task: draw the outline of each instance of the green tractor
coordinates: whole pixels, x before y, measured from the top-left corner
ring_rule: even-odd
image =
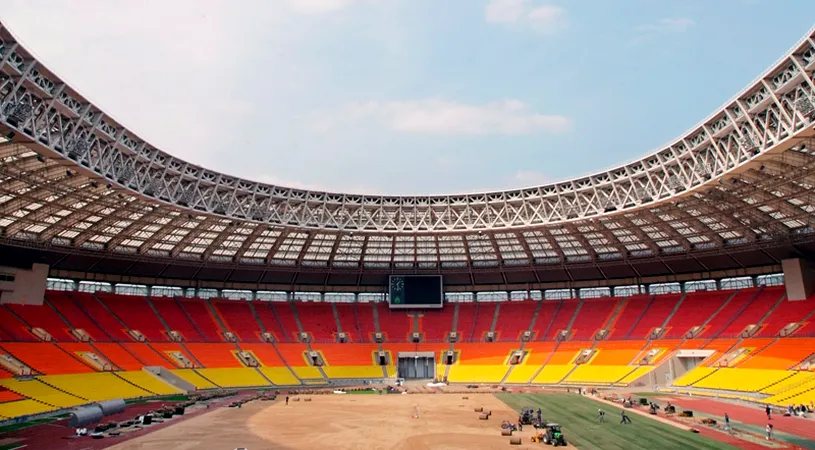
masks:
[[[548,445],[559,446],[566,446],[566,441],[561,429],[560,425],[555,423],[547,423],[544,428],[541,438],[541,442]]]

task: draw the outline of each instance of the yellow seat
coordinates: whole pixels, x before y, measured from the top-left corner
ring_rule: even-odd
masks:
[[[25,381],[21,381],[13,379],[2,379],[0,384],[10,390],[34,400],[59,408],[70,407],[88,403],[86,399],[81,398],[62,392],[35,379]]]
[[[368,378],[383,378],[383,373],[381,367],[372,365],[370,366],[324,366],[323,370],[328,378],[343,379]]]
[[[559,384],[575,366],[574,364],[566,364],[562,365],[546,365],[534,379],[533,384]]]
[[[506,374],[509,367],[505,365],[451,365],[447,377],[449,381],[459,383],[499,383]]]
[[[291,368],[297,376],[301,379],[322,379],[323,377],[318,368],[313,366],[292,366]]]
[[[143,389],[137,387],[123,380],[112,373],[90,373],[88,374],[49,375],[38,378],[42,381],[61,390],[92,401],[102,401],[116,399],[127,399],[153,396],[153,394]]]
[[[721,368],[693,384],[693,386],[698,388],[717,389],[736,391],[752,392],[756,392],[769,386],[782,381],[794,375],[794,372],[784,370],[750,369]]]
[[[163,381],[150,373],[143,371],[130,371],[128,372],[118,372],[117,375],[129,382],[134,384],[145,390],[158,395],[170,395],[183,393],[182,390]]]
[[[300,381],[292,373],[288,368],[282,367],[260,367],[259,369],[263,374],[266,377],[272,381],[276,385],[282,386],[299,385]]]
[[[711,367],[697,366],[684,374],[677,379],[673,382],[673,386],[682,387],[686,387],[692,385],[701,379],[713,373],[716,369]]]
[[[603,384],[601,385],[616,383],[623,379],[635,371],[637,367],[624,365],[618,366],[609,366],[582,364],[577,367],[564,381],[564,383],[575,384]]]
[[[219,387],[210,381],[204,378],[200,375],[193,369],[177,369],[172,372],[184,380],[190,383],[198,389],[216,389]]]
[[[0,404],[0,416],[7,418],[11,418],[29,415],[39,414],[57,409],[57,408],[29,399],[24,399],[10,402],[5,402]]]
[[[655,366],[641,366],[637,368],[637,369],[630,373],[618,382],[617,384],[621,385],[626,386],[634,382],[640,378],[646,375],[655,369]]]
[[[214,368],[212,369],[195,369],[199,374],[221,387],[226,388],[240,388],[247,387],[272,386],[258,371],[253,368]]]
[[[515,366],[506,378],[505,383],[513,383],[524,384],[529,383],[532,378],[540,367],[540,365],[530,365],[523,364]]]

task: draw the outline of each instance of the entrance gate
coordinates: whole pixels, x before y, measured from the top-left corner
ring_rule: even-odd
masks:
[[[400,352],[398,355],[397,373],[399,378],[410,379],[435,379],[436,373],[435,355],[431,352]]]

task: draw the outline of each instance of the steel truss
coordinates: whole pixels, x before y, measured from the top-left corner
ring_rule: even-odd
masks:
[[[6,240],[161,257],[253,264],[322,267],[473,267],[599,261],[725,249],[760,242],[794,239],[812,233],[815,141],[811,141],[815,111],[815,43],[812,32],[745,90],[681,138],[645,158],[611,170],[578,179],[538,187],[497,192],[439,196],[378,196],[315,192],[251,182],[195,166],[152,147],[75,92],[40,63],[0,24],[0,124],[10,137],[0,148],[0,227]]]

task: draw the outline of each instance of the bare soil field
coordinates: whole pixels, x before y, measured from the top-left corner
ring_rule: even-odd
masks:
[[[314,395],[286,405],[282,402],[251,402],[240,408],[220,408],[208,413],[110,447],[117,450],[200,449],[232,449],[244,447],[250,450],[273,449],[406,450],[507,449],[529,449],[542,447],[529,441],[535,430],[531,426],[514,435],[522,438],[522,445],[510,446],[508,437],[499,435],[501,420],[517,421],[518,414],[491,394],[467,394],[468,400],[457,394],[410,394],[406,395]],[[493,411],[489,420],[479,420],[476,406]]]

